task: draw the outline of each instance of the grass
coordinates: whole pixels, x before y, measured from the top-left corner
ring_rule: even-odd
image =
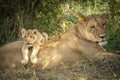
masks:
[[[42,70],[37,70],[29,68],[25,69],[27,68],[23,68],[12,70],[1,70],[0,72],[1,76],[0,74],[0,80],[120,80],[120,56],[119,59],[115,59],[111,58],[110,59],[106,59],[103,61],[97,61],[93,63],[86,61],[85,61],[80,64],[75,65],[77,66],[67,66],[65,69],[65,66],[61,66],[64,68],[57,68],[59,67],[55,68]]]

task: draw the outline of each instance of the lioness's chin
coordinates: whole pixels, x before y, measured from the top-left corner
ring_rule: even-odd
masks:
[[[103,46],[107,44],[107,41],[102,41],[97,43],[99,44],[97,45]]]

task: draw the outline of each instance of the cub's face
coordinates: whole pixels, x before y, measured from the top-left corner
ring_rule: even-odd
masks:
[[[107,24],[108,15],[104,15],[106,14],[99,16],[101,15],[92,15],[85,17],[84,16],[84,20],[82,17],[81,22],[83,23],[80,23],[84,26],[79,27],[83,30],[81,30],[82,34],[84,37],[85,38],[90,41],[97,42],[99,42],[106,41],[107,37],[107,33],[106,35],[107,31],[106,23]],[[80,29],[79,30],[80,32]]]
[[[36,42],[37,41],[37,37],[38,31],[37,29],[32,30],[30,29],[27,30],[23,29],[21,30],[22,36],[22,37],[26,45],[30,46]]]

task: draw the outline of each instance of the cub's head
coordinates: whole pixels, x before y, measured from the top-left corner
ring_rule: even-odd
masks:
[[[84,39],[94,42],[99,42],[97,43],[104,41],[106,41],[107,38],[106,33],[107,33],[106,30],[107,32],[107,27],[106,26],[109,15],[107,14],[100,15],[94,14],[95,15],[90,15],[86,17],[82,16],[79,16],[79,22],[77,23],[79,23],[77,27],[78,31],[80,34],[78,35],[81,35]]]
[[[30,46],[36,42],[38,37],[39,31],[36,29],[32,29],[34,30],[30,29],[26,30],[27,29],[22,28],[24,29],[21,29],[22,37],[26,45]]]

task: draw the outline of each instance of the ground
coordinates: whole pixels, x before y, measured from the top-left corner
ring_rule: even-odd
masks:
[[[37,70],[29,68],[27,68],[27,69],[23,67],[23,68],[11,70],[5,69],[7,70],[0,70],[0,80],[120,80],[120,58],[118,59],[119,58],[115,58],[113,59],[106,59],[103,61],[97,61],[92,63],[88,61],[85,61],[81,63],[78,63],[77,66],[64,66],[61,68],[56,68],[41,70]]]

